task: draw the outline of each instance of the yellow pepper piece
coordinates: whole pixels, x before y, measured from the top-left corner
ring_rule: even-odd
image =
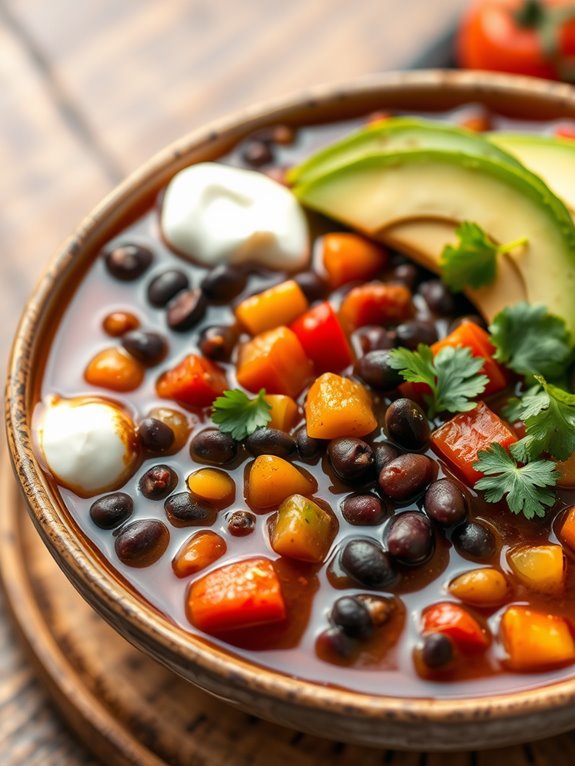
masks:
[[[289,432],[297,420],[298,414],[298,405],[291,396],[270,394],[264,396],[264,400],[271,406],[271,419],[268,424],[268,427],[284,431]]]
[[[347,378],[328,372],[316,379],[309,390],[305,405],[307,429],[310,438],[331,439],[347,436],[365,436],[376,428],[377,421],[372,409],[371,399],[366,389],[359,383]]]
[[[187,484],[190,491],[197,499],[207,504],[220,507],[224,507],[232,503],[235,498],[235,485],[233,480],[225,471],[214,468],[202,468],[189,475],[187,479]]]
[[[540,593],[549,594],[558,594],[563,591],[565,579],[565,563],[563,550],[560,545],[550,544],[534,546],[521,546],[510,551],[507,555],[508,560],[515,575],[519,581],[527,587]]]
[[[310,475],[303,472],[284,459],[271,455],[261,455],[256,458],[249,471],[246,492],[246,499],[249,505],[256,508],[266,508],[277,506],[290,496],[295,494],[312,495],[317,489],[317,481]]]
[[[236,309],[236,318],[253,336],[282,325],[288,325],[309,308],[309,304],[302,290],[294,280],[287,280],[260,293],[250,297],[241,302]]]

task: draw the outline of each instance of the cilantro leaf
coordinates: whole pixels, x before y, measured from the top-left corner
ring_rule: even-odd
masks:
[[[219,425],[220,430],[231,435],[233,439],[239,441],[247,437],[260,427],[267,425],[271,418],[271,407],[264,399],[266,389],[261,389],[255,398],[251,399],[242,391],[238,389],[224,391],[222,396],[218,397],[213,403],[212,418],[213,422]]]
[[[528,519],[544,516],[547,508],[555,503],[555,494],[550,488],[556,484],[559,474],[554,463],[549,460],[537,460],[520,467],[500,444],[493,444],[489,449],[478,452],[478,460],[472,467],[486,475],[475,483],[475,489],[483,491],[486,502],[496,503],[505,498],[510,510],[515,514],[522,513]]]
[[[559,460],[566,460],[575,450],[575,396],[547,382],[540,376],[535,376],[540,387],[528,391],[521,401],[521,416],[525,423],[526,436],[510,448],[514,457],[523,462],[533,459],[542,453],[547,453]]]
[[[432,419],[438,412],[460,412],[475,409],[476,403],[472,399],[484,391],[488,381],[487,377],[479,373],[484,364],[484,359],[480,357],[473,357],[469,348],[445,346],[434,358],[431,348],[421,343],[415,352],[404,348],[393,349],[389,353],[389,363],[392,368],[398,370],[406,382],[425,383],[430,389],[430,394],[423,397],[428,408],[428,416]]]
[[[563,319],[549,313],[544,305],[532,305],[524,301],[504,309],[496,315],[489,329],[492,341],[497,349],[493,357],[516,372],[525,375],[542,375],[547,378],[557,378],[563,373],[571,360],[573,348],[568,330]]]
[[[442,280],[452,291],[459,291],[468,286],[476,288],[492,283],[496,279],[497,263],[497,256],[502,253],[507,252],[525,243],[527,239],[522,239],[500,246],[493,241],[479,225],[465,220],[456,230],[456,234],[459,239],[458,245],[446,245],[441,255],[440,263]]]

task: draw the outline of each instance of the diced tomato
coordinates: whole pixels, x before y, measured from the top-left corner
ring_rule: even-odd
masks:
[[[450,602],[443,602],[426,607],[422,615],[422,630],[423,634],[438,632],[449,636],[461,651],[478,651],[486,649],[490,642],[490,636],[486,628],[482,626],[476,618],[465,608]]]
[[[353,359],[353,353],[337,316],[329,302],[324,302],[308,310],[308,311],[291,324],[291,329],[297,336],[307,357],[311,360],[317,373],[330,372],[339,372],[350,364]]]
[[[493,394],[505,388],[508,382],[504,370],[493,358],[495,350],[487,332],[472,321],[464,321],[445,338],[433,344],[431,348],[435,356],[443,348],[448,346],[469,348],[474,357],[484,357],[485,363],[481,372],[487,376],[489,381],[484,392],[486,396]]]
[[[379,282],[371,282],[352,289],[345,297],[340,308],[340,318],[344,327],[350,332],[360,327],[368,325],[378,325],[382,326],[399,323],[409,318],[413,315],[412,295],[409,289],[403,285]]]
[[[472,467],[477,460],[479,451],[488,449],[492,444],[497,443],[505,448],[517,441],[517,437],[507,425],[481,401],[476,408],[468,412],[461,413],[452,418],[432,433],[431,439],[434,450],[447,460],[471,487],[483,475]]]
[[[156,384],[156,391],[160,397],[177,401],[184,405],[201,407],[209,405],[228,388],[225,371],[206,358],[195,354],[190,354],[177,366],[161,375]]]
[[[280,583],[272,562],[265,558],[254,558],[233,563],[214,570],[192,584],[188,594],[187,607],[189,620],[195,627],[208,633],[220,633],[280,621],[287,615]]]

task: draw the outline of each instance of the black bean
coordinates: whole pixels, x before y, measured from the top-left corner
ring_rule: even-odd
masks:
[[[278,429],[263,427],[257,429],[246,439],[245,444],[246,448],[255,456],[266,454],[284,458],[288,457],[296,451],[296,442],[294,438],[285,432]]]
[[[330,462],[336,474],[344,481],[355,480],[365,477],[373,470],[374,460],[373,450],[365,441],[352,437],[344,437],[330,441],[327,451]]]
[[[223,433],[217,429],[207,429],[200,432],[194,436],[190,444],[190,454],[193,460],[202,463],[217,465],[224,465],[230,462],[235,458],[237,451],[237,445],[229,434]]]
[[[226,325],[205,327],[200,334],[198,345],[201,352],[205,357],[215,361],[225,361],[229,360],[236,343],[238,336],[237,330],[234,326]]]
[[[392,402],[386,411],[384,420],[387,433],[391,439],[406,449],[420,449],[428,444],[431,434],[431,429],[427,418],[421,407],[415,402],[407,398],[401,398]]]
[[[429,559],[434,550],[434,536],[431,522],[423,513],[410,511],[397,515],[391,519],[386,536],[388,553],[400,563],[410,566],[420,565]]]
[[[216,516],[216,510],[202,505],[196,501],[190,493],[186,491],[174,494],[167,498],[164,503],[164,509],[169,520],[173,525],[178,527],[191,526],[207,526],[214,523]]]
[[[166,306],[179,292],[186,290],[189,286],[189,279],[186,273],[178,269],[166,269],[153,278],[148,285],[147,290],[147,297],[150,304],[158,308]]]
[[[384,466],[385,466],[400,455],[399,449],[386,442],[376,444],[373,446],[376,472],[379,475]]]
[[[437,330],[433,322],[420,320],[409,320],[397,326],[396,331],[396,342],[398,346],[402,346],[412,350],[416,350],[419,344],[431,345],[438,340]]]
[[[428,457],[424,455],[408,453],[400,456],[387,464],[379,473],[378,480],[380,488],[384,495],[393,500],[403,502],[411,499],[424,490],[427,485],[433,480],[436,468],[434,462]]]
[[[455,310],[455,302],[453,296],[441,280],[430,280],[421,284],[419,290],[430,310],[434,313],[443,316],[447,316],[453,314]]]
[[[384,519],[386,515],[385,508],[380,498],[375,495],[368,493],[356,493],[346,497],[343,502],[341,508],[343,517],[351,524],[356,525],[376,525],[381,523]]]
[[[326,295],[328,290],[328,286],[326,282],[320,275],[313,271],[301,272],[293,277],[294,281],[298,284],[300,288],[310,303],[323,299]]]
[[[459,553],[467,558],[479,561],[486,561],[492,558],[496,551],[497,546],[495,536],[491,530],[486,526],[478,522],[470,522],[459,525],[453,532],[452,537],[452,541],[456,549]]]
[[[377,628],[382,626],[388,622],[397,609],[397,602],[395,598],[386,597],[369,594],[359,594],[355,598],[365,605],[369,612],[373,625]]]
[[[296,441],[298,453],[302,459],[308,460],[317,457],[323,450],[326,444],[325,440],[317,439],[309,436],[305,425],[302,425],[294,434]]]
[[[122,528],[115,541],[115,548],[116,554],[122,563],[132,567],[146,567],[157,561],[165,551],[168,545],[170,535],[167,527],[163,522],[153,519],[136,520]]]
[[[239,537],[247,536],[255,530],[256,524],[256,516],[252,513],[248,511],[235,511],[229,514],[226,519],[228,532],[234,536]]]
[[[206,311],[207,306],[207,302],[200,288],[194,288],[180,292],[170,301],[167,307],[167,319],[168,325],[173,331],[182,332],[190,329],[198,323],[203,317]]]
[[[438,668],[446,666],[454,660],[454,649],[452,641],[448,636],[442,633],[437,632],[428,634],[423,637],[421,649],[421,657],[425,665],[430,668]]]
[[[413,290],[418,280],[419,272],[416,266],[410,263],[404,263],[396,266],[391,272],[389,277],[390,281],[398,282],[404,284],[408,289]]]
[[[456,483],[448,479],[441,479],[432,483],[428,488],[424,497],[424,509],[428,516],[434,521],[444,526],[448,526],[461,523],[465,518],[467,513],[467,504],[465,496]]]
[[[138,485],[140,492],[147,498],[153,500],[159,500],[164,498],[177,487],[178,480],[178,476],[172,468],[166,465],[156,465],[146,471],[140,479]]]
[[[338,627],[330,627],[318,636],[316,649],[320,656],[326,656],[329,660],[333,657],[342,660],[350,660],[357,651],[357,645],[355,641]]]
[[[356,598],[347,596],[343,596],[334,602],[330,615],[330,619],[333,624],[341,629],[344,633],[352,638],[363,639],[367,639],[373,632],[374,628],[368,608]]]
[[[153,366],[158,364],[166,357],[168,350],[168,345],[166,340],[163,335],[155,332],[146,332],[139,330],[133,330],[122,335],[122,345],[133,357],[147,366]]]
[[[171,448],[175,439],[174,431],[165,423],[153,417],[146,417],[138,425],[138,433],[142,446],[149,452],[157,454],[165,452]]]
[[[383,548],[373,541],[365,539],[354,539],[347,543],[342,552],[340,562],[344,571],[361,585],[366,587],[383,588],[391,584],[396,578],[390,558]]]
[[[387,330],[378,326],[366,326],[357,330],[356,335],[361,349],[364,354],[377,350],[385,350],[394,348],[395,344],[395,330]]]
[[[389,363],[390,357],[389,351],[385,350],[375,350],[369,352],[357,360],[354,367],[354,373],[363,381],[374,388],[384,391],[389,391],[397,387],[404,380],[399,372],[391,367]]]
[[[259,167],[272,163],[274,159],[273,151],[268,142],[266,142],[259,140],[251,140],[246,143],[241,152],[242,159],[248,164],[254,167]]]
[[[232,300],[240,294],[246,287],[248,276],[246,271],[240,267],[228,264],[219,264],[206,274],[200,284],[202,291],[209,300],[226,302]]]
[[[111,529],[119,525],[127,519],[133,512],[134,505],[133,500],[128,494],[121,492],[116,492],[101,497],[92,503],[90,510],[90,516],[93,522],[101,529]]]
[[[121,281],[131,281],[137,279],[145,272],[152,262],[153,258],[152,252],[147,248],[143,246],[134,244],[126,244],[114,248],[104,254],[105,264],[107,269],[112,276]]]
[[[449,326],[449,333],[456,329],[462,324],[466,322],[471,322],[475,324],[483,329],[487,329],[487,324],[483,318],[478,315],[474,314],[469,314],[456,318]]]

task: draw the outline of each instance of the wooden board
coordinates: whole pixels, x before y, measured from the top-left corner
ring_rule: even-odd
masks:
[[[396,766],[541,766],[549,764],[569,766],[575,762],[575,733],[528,745],[481,753],[425,754],[369,749],[321,739],[272,725],[244,714],[198,690],[128,644],[85,603],[62,574],[35,532],[14,482],[8,460],[4,456],[0,473],[0,572],[8,608],[39,675],[62,714],[82,740],[107,766],[191,766],[222,764],[232,766],[310,766],[374,766],[381,764]]]

